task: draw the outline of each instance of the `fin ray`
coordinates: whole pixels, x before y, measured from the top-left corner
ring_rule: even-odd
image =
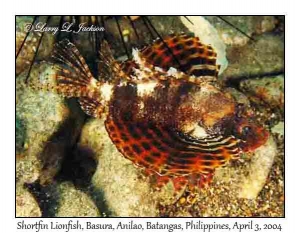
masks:
[[[99,92],[98,90],[101,83],[95,79],[91,73],[84,59],[80,54],[76,46],[66,39],[64,39],[56,44],[52,54],[52,58],[55,63],[59,63],[55,67],[55,84],[47,84],[47,87],[41,88],[39,89],[44,89],[56,92],[66,97],[88,97],[94,95],[95,92]],[[36,86],[41,86],[45,84],[43,84]]]
[[[200,42],[198,37],[194,37],[186,35],[171,35],[164,38],[165,41],[157,40],[150,46],[145,47],[141,52],[143,58],[149,63],[153,65],[161,68],[167,72],[171,67],[178,69],[188,75],[193,75],[197,77],[202,76],[213,76],[217,77],[219,69],[219,67],[216,63],[216,53],[213,48],[209,45],[205,45]],[[168,49],[167,49],[166,45],[169,47],[175,57],[179,61],[180,65],[174,60],[172,55]]]
[[[213,150],[211,150],[209,145],[204,146],[192,144],[192,148],[190,143],[186,141],[182,141],[170,127],[160,126],[153,124],[149,122],[145,123],[141,122],[137,123],[130,122],[119,119],[114,119],[109,116],[106,121],[106,128],[113,142],[121,153],[128,159],[140,166],[154,171],[160,175],[179,176],[184,176],[193,173],[200,173],[207,174],[213,172],[216,167],[219,167],[224,165],[236,155],[236,152],[224,146],[228,144],[220,144]],[[235,141],[235,140],[230,138],[229,140]]]
[[[101,118],[102,113],[104,112],[104,108],[98,100],[94,98],[82,97],[78,99],[81,107],[86,114],[92,116],[96,118]]]

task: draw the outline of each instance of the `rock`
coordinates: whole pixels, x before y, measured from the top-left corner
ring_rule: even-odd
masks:
[[[242,104],[246,106],[250,106],[250,102],[246,95],[239,91],[234,88],[228,87],[230,88],[225,88],[224,92],[228,92],[234,99],[238,104]]]
[[[283,110],[284,108],[284,76],[282,75],[278,75],[278,76],[255,79],[243,80],[240,84],[240,89],[244,91],[246,93],[253,98],[256,98],[266,104],[272,108],[279,108]]]
[[[23,122],[17,116],[16,119],[16,153],[17,155],[22,153],[23,151],[24,153],[24,148],[26,136],[26,129]]]
[[[55,213],[55,217],[99,217],[100,215],[99,211],[97,207],[90,197],[85,193],[75,188],[73,184],[69,182],[64,182],[51,187],[56,190],[52,193],[52,198],[55,198],[57,201],[57,205],[54,209],[49,211]]]
[[[250,38],[244,35],[236,29],[234,27],[238,28],[239,29],[249,36],[253,36],[255,34],[261,34],[266,32],[270,32],[275,29],[276,25],[276,18],[273,16],[221,16],[226,22],[220,18],[215,16],[204,16],[215,28],[219,36],[227,46],[233,46],[238,47],[246,45],[250,40]],[[235,25],[231,26],[230,24]],[[226,23],[229,22],[231,24]]]
[[[85,116],[75,101],[69,101],[66,103],[64,99],[56,94],[40,91],[34,91],[23,83],[27,74],[26,71],[18,76],[16,82],[16,105],[17,127],[18,135],[24,135],[22,139],[18,136],[16,144],[20,145],[24,144],[22,148],[17,149],[22,153],[18,154],[16,165],[16,177],[17,181],[31,183],[39,178],[41,183],[45,183],[51,180],[60,168],[63,157],[67,151],[75,142],[76,138],[80,131]],[[41,63],[33,66],[31,74],[31,78],[40,78],[40,80],[53,74],[53,67],[46,63]],[[22,128],[21,124],[17,122],[22,122]]]
[[[23,183],[22,185],[19,181],[16,185],[16,217],[40,217],[42,216],[41,211],[38,204],[35,199],[29,191],[23,187]]]
[[[237,78],[244,77],[249,77],[265,76],[266,74],[277,73],[282,73],[284,69],[284,43],[282,35],[274,35],[264,34],[258,37],[256,41],[249,43],[245,46],[241,47],[232,47],[227,49],[227,56],[229,63],[228,68],[220,75],[220,79],[228,82]]]
[[[234,190],[238,198],[255,199],[264,186],[269,173],[274,161],[274,159],[277,154],[277,147],[275,141],[271,135],[269,139],[264,146],[262,146],[254,151],[250,159],[242,166],[230,166],[223,168],[217,170],[215,176],[216,182],[224,182],[230,184],[231,191]]]
[[[279,137],[283,137],[284,135],[284,122],[280,121],[282,122],[280,122],[273,127],[272,127],[271,131],[274,135],[275,134],[279,135]]]
[[[254,154],[249,165],[248,171],[248,175],[240,182],[240,187],[239,198],[244,198],[251,199],[255,199],[264,186],[269,173],[274,161],[274,157],[276,156],[277,152],[277,148],[274,140],[271,136],[267,143],[263,146],[257,149]]]
[[[277,25],[278,21],[275,16],[264,16],[258,17],[260,16],[254,16],[257,21],[256,28],[255,32],[258,34],[264,33],[266,32],[270,32],[274,30]]]
[[[221,65],[221,67],[219,73],[220,74],[227,68],[228,62],[226,58],[226,46],[222,40],[220,38],[217,31],[204,17],[196,16],[188,16],[188,20],[183,16],[180,17],[180,18],[184,25],[199,38],[201,42],[205,44],[210,45],[214,48],[217,53],[217,64]]]

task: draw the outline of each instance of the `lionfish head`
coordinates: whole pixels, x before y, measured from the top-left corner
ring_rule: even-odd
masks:
[[[240,145],[241,149],[245,152],[247,152],[252,151],[265,144],[269,136],[269,132],[262,126],[257,122],[256,122],[254,118],[249,116],[250,115],[242,116],[244,117],[236,116],[236,119],[234,123],[235,123],[233,127],[233,132],[235,137],[240,139],[241,140]]]

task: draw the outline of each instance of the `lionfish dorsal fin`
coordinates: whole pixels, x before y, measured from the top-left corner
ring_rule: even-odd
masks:
[[[185,82],[189,82],[197,84],[208,81],[208,82],[215,81],[220,67],[216,63],[216,54],[212,47],[205,45],[200,42],[198,37],[194,37],[185,35],[172,35],[164,38],[164,40],[156,40],[153,44],[146,47],[139,51],[135,49],[133,51],[133,60],[128,60],[120,64],[122,69],[128,76],[129,76],[135,79],[146,80],[152,79],[153,80],[157,80],[176,79]]]
[[[216,63],[216,57],[217,55],[213,48],[209,45],[206,45],[200,42],[199,38],[187,35],[169,35],[162,40],[158,39],[151,45],[146,47],[141,50],[141,54],[144,59],[149,63],[153,65],[161,68],[166,71],[167,71],[172,67],[190,76],[194,75],[195,77],[204,76],[212,76],[217,77],[218,73],[220,67]]]

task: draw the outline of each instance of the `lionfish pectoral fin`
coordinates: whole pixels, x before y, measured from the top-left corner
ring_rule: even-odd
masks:
[[[112,141],[120,152],[126,158],[130,160],[136,165],[160,174],[163,165],[167,156],[167,148],[163,147],[158,137],[150,132],[149,128],[147,123],[130,121],[127,121],[119,118],[117,119],[109,115],[107,118],[105,123],[106,129]]]
[[[208,174],[213,172],[216,168],[224,165],[236,155],[240,152],[237,147],[237,141],[232,137],[201,140],[190,138],[185,138],[170,127],[158,125],[151,122],[139,122],[129,121],[119,118],[117,119],[109,115],[105,123],[107,131],[112,141],[123,155],[137,165],[155,172],[163,176],[185,176],[194,173],[199,173]]]
[[[188,183],[188,179],[187,176],[180,176],[178,177],[174,177],[173,176],[172,181],[174,188],[175,192],[178,193],[183,191],[183,189],[185,189]]]
[[[172,67],[190,76],[193,75],[197,77],[202,76],[217,76],[220,67],[216,64],[216,57],[217,55],[213,48],[209,45],[205,45],[200,42],[198,37],[196,37],[185,35],[169,35],[162,40],[158,39],[150,46],[145,47],[141,52],[141,56],[149,63],[153,65],[161,68],[167,71]]]
[[[213,179],[214,173],[210,173],[208,174],[201,174],[197,184],[198,189],[202,189],[206,187],[211,183]]]
[[[152,173],[151,179],[152,177],[151,182],[152,189],[153,188],[156,190],[160,191],[163,187],[169,183],[170,179],[170,177],[166,176],[161,176],[155,173],[153,175]]]

